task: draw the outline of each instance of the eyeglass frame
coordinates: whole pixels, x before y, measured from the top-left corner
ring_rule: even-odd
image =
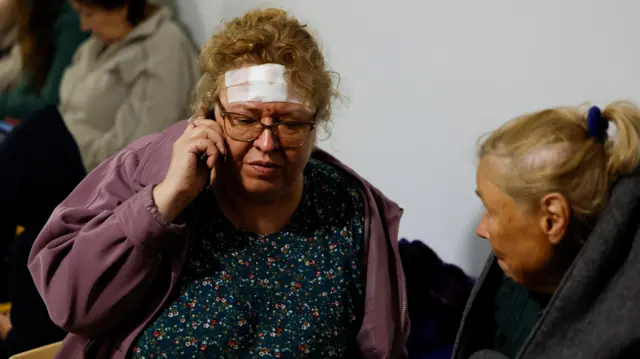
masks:
[[[219,107],[219,111],[224,123],[223,127],[226,134],[231,138],[236,141],[248,143],[255,141],[266,129],[270,130],[274,139],[280,147],[293,149],[295,148],[299,148],[305,145],[317,124],[315,120],[316,114],[314,113],[312,117],[313,122],[302,121],[280,122],[275,122],[269,125],[265,124],[260,121],[243,114],[227,111],[222,104],[222,103],[219,97],[216,102]],[[240,140],[233,137],[229,134],[226,128],[227,120],[226,115],[230,115],[228,114],[246,118],[246,119],[254,121],[261,125],[261,129],[254,138],[247,140]],[[305,138],[300,145],[294,146],[286,146],[282,145],[278,133],[272,129],[282,124],[302,124],[309,125],[310,128]],[[215,107],[212,107],[209,111],[208,117],[215,120]]]

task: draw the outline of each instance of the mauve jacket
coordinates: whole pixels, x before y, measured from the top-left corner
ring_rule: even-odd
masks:
[[[190,230],[189,225],[169,223],[158,210],[152,199],[152,188],[163,180],[168,170],[173,144],[186,128],[186,121],[181,121],[161,133],[144,137],[113,156],[94,170],[54,212],[34,244],[29,259],[29,268],[39,292],[44,299],[53,322],[69,332],[56,358],[126,358],[140,333],[175,296],[177,282],[185,261]],[[399,225],[402,209],[353,171],[325,152],[318,150],[312,156],[341,169],[360,184],[366,205],[365,231],[366,285],[364,318],[357,339],[363,358],[406,358],[405,342],[408,336],[409,326],[404,276],[397,246]]]

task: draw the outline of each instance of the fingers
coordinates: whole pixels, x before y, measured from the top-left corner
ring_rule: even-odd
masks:
[[[198,126],[190,131],[189,135],[190,139],[206,138],[212,140],[216,145],[219,151],[224,155],[226,155],[226,145],[224,135],[216,128],[202,126]]]
[[[209,157],[206,159],[206,163],[209,168],[215,168],[215,164],[217,159],[217,157]]]
[[[194,117],[191,117],[188,121],[188,125],[185,129],[184,133],[188,133],[191,130],[196,127],[194,122],[198,118]]]
[[[210,166],[209,167],[211,168],[209,182],[210,185],[213,185],[215,181],[216,177],[216,173],[217,169],[216,170],[215,162],[212,162],[214,163]],[[209,160],[211,160],[211,157],[207,162],[209,165]]]
[[[192,153],[199,157],[203,155],[207,157],[206,163],[209,168],[213,168],[218,157],[220,153],[219,149],[215,142],[210,139],[206,138],[198,138],[189,140],[186,144],[186,148],[188,152]]]
[[[206,161],[208,167],[213,169],[219,153],[226,157],[227,151],[223,128],[215,121],[201,118],[191,118],[185,132],[177,143],[177,147],[187,148],[189,152],[193,153],[201,159]]]
[[[225,134],[222,128],[218,122],[214,120],[206,119],[200,116],[201,117],[191,117],[188,121],[188,125],[184,132],[188,133],[199,127],[207,127],[218,130],[221,134]]]
[[[221,129],[222,129],[218,122],[214,120],[210,119],[206,119],[202,117],[197,117],[193,119],[192,123],[197,127],[203,126],[206,127],[215,127]]]

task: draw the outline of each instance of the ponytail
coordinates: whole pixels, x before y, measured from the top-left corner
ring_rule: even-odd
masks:
[[[608,121],[614,123],[616,128],[616,135],[605,142],[605,148],[607,155],[607,170],[611,183],[619,177],[630,173],[640,164],[640,109],[631,103],[627,102],[617,102],[607,106],[602,113],[602,117]]]

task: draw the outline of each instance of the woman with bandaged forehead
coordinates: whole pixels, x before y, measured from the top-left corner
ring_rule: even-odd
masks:
[[[316,131],[327,124],[336,90],[318,44],[305,26],[280,9],[254,10],[225,24],[203,49],[200,57],[202,73],[193,119],[178,123],[164,132],[141,139],[96,168],[56,210],[34,246],[29,266],[54,321],[69,332],[58,358],[78,357],[83,354],[93,358],[201,358],[270,356],[284,358],[403,358],[408,325],[403,274],[396,245],[401,209],[351,169],[316,147]]]

